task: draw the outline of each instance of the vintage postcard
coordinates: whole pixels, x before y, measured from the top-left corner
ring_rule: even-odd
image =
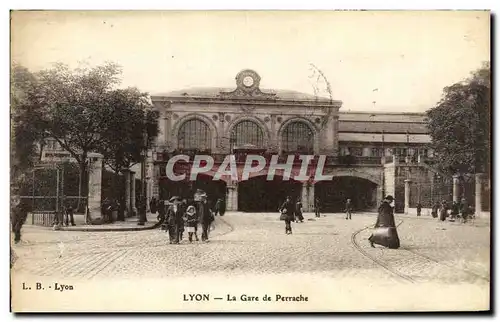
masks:
[[[395,312],[490,311],[491,158],[490,11],[11,11],[11,220],[10,231],[11,311],[16,312]]]

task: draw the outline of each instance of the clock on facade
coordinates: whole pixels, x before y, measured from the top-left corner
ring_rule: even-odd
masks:
[[[254,80],[251,76],[247,76],[243,78],[243,83],[246,87],[250,87],[254,84]]]

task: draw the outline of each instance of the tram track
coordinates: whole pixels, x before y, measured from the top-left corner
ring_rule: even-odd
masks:
[[[417,252],[413,250],[403,248],[399,248],[397,252],[403,252],[407,254],[412,254],[406,260],[412,263],[419,264],[436,264],[441,266],[448,270],[460,271],[473,278],[488,282],[490,282],[489,278],[466,269],[457,268],[449,264],[446,264],[431,257]],[[368,229],[373,227],[373,225],[369,225],[354,232],[351,236],[351,242],[356,250],[389,273],[403,280],[413,283],[419,282],[418,280],[400,272],[383,261],[373,256],[360,245],[356,239],[359,234]],[[396,227],[399,227],[405,220],[401,220]]]

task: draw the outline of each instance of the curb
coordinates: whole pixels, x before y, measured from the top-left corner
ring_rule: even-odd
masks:
[[[55,231],[81,232],[118,232],[137,231],[150,230],[158,228],[161,224],[161,222],[157,222],[153,225],[149,226],[127,227],[103,228],[85,227],[74,229],[61,228],[61,229]]]

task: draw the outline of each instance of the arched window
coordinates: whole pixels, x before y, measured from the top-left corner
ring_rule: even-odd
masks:
[[[259,125],[252,121],[241,121],[232,129],[231,136],[232,143],[236,146],[241,146],[246,144],[250,144],[259,147],[264,147],[264,135],[262,130]]]
[[[308,125],[299,121],[288,124],[283,132],[282,137],[282,150],[285,152],[294,152],[309,153],[313,153],[314,149],[314,135],[312,131]]]
[[[178,134],[178,149],[190,149],[207,150],[211,149],[211,133],[208,125],[204,121],[197,119],[193,119],[185,122],[180,128]]]

